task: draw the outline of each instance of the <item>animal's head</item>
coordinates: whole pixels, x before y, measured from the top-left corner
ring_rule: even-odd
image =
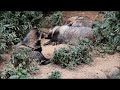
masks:
[[[40,35],[39,40],[44,39],[42,38],[47,39],[48,38],[49,32],[45,32],[44,31],[40,32]]]
[[[48,33],[44,32],[41,32],[40,38],[42,39],[47,37]]]
[[[54,33],[60,26],[55,26],[54,28],[50,28],[47,36],[46,39],[51,39]]]

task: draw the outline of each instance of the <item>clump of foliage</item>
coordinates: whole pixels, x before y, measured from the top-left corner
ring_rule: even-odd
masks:
[[[25,36],[29,31],[31,27],[35,25],[36,24],[33,24],[34,19],[37,17],[38,17],[42,16],[42,12],[40,11],[1,11],[0,16],[0,22],[5,26],[0,26],[2,27],[6,27],[6,31],[10,31],[8,32],[10,33],[14,32],[18,38],[23,39]]]
[[[62,13],[63,12],[57,11],[55,12],[51,15],[48,17],[48,19],[50,23],[50,25],[54,26],[59,25],[63,24],[62,23]]]
[[[73,46],[70,46],[66,48],[61,48],[57,50],[56,49],[51,60],[53,61],[53,63],[57,64],[63,67],[71,67],[69,68],[74,67],[81,64],[82,63],[89,63],[91,60],[89,52],[91,47],[89,46],[91,45],[88,39],[87,39],[80,41],[77,45]]]
[[[4,79],[28,79],[26,78],[30,77],[30,75],[27,70],[28,69],[24,69],[20,67],[16,67],[16,69],[12,64],[8,64],[8,66],[7,64],[4,70],[4,74],[3,72],[1,78]]]
[[[24,68],[30,63],[30,53],[32,52],[31,48],[21,48],[19,49],[13,50],[11,58],[11,62],[14,66],[18,66],[19,64],[23,64]]]
[[[31,21],[36,17],[37,17],[42,14],[40,13],[42,12],[36,11],[0,11],[0,59],[2,59],[1,55],[5,52],[9,50],[12,46],[13,45],[17,43],[22,39],[24,38],[27,33],[28,33],[30,29],[33,25]]]
[[[49,13],[51,14],[47,14],[47,16],[43,17],[41,20],[41,22],[39,22],[39,26],[41,27],[45,27],[49,28],[53,27],[57,25],[62,25],[63,21],[62,23],[62,12],[60,11],[55,11],[53,12]]]
[[[25,68],[23,68],[22,64],[18,64],[20,65],[16,67],[15,68],[13,64],[9,63],[5,66],[3,70],[4,70],[1,75],[1,79],[32,79],[33,78],[32,73],[34,73],[37,69],[38,71],[37,63],[35,62],[33,62],[29,64],[29,67]]]
[[[47,14],[43,11],[0,11],[0,60],[2,60],[3,59],[2,54],[8,51],[10,50],[8,49],[11,49],[14,44],[16,44],[21,41],[33,26],[37,26],[38,28],[41,27],[45,26],[46,22],[42,22],[45,20],[49,22],[48,23],[46,26],[51,25],[49,26],[53,26],[57,24],[60,24],[61,18],[62,13],[58,11],[48,12]],[[22,70],[20,69],[26,70],[25,68],[26,66],[30,66],[28,71],[31,72],[29,71],[34,71],[35,69],[35,65],[31,66],[28,64],[30,64],[29,61],[29,54],[30,50],[20,50],[16,51],[13,51],[12,59],[11,60],[13,65],[17,67],[13,67],[15,68],[10,70],[12,70],[17,73],[17,72],[21,72]],[[18,66],[23,66],[21,67]]]
[[[28,33],[32,26],[43,27],[47,22],[49,23],[45,26],[48,26],[48,24],[53,25],[59,24],[61,20],[60,21],[61,16],[61,12],[57,11],[53,11],[53,12],[49,14],[49,11],[47,15],[45,12],[41,11],[0,11],[0,60],[2,59],[1,55],[5,52],[12,47],[12,45],[16,44],[25,37],[26,34]],[[43,22],[44,20],[48,20],[44,22]]]
[[[98,46],[99,44],[104,51],[105,52],[112,54],[113,53],[116,51],[120,51],[120,12],[118,11],[104,11],[104,16],[103,20],[100,21],[96,21],[96,22],[93,27],[93,28],[95,32],[97,44]]]
[[[49,78],[47,79],[60,79],[61,75],[62,74],[58,71],[51,72],[51,75],[47,77]]]
[[[5,52],[7,52],[10,47],[11,49],[11,46],[15,44],[13,43],[19,41],[19,37],[18,39],[15,33],[16,32],[12,32],[5,28],[8,28],[1,23],[0,24],[0,60],[3,59],[1,55]]]
[[[37,70],[38,68],[37,67],[37,63],[34,61],[30,59],[30,57],[31,49],[29,48],[21,48],[17,50],[15,50],[13,51],[11,59],[11,62],[9,63],[8,64],[4,69],[6,69],[4,71],[4,75],[3,75],[5,79],[24,79],[31,78],[31,73]]]

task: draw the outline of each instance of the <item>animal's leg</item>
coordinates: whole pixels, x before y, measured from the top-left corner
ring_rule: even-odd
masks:
[[[47,58],[46,59],[42,53],[41,54],[42,63],[40,59],[41,65],[46,65],[52,62]]]
[[[49,60],[43,60],[41,63],[41,65],[46,65],[52,62]]]

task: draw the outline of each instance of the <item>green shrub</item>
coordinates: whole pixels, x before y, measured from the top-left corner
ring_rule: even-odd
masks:
[[[0,24],[0,43],[1,41],[0,45],[0,49],[1,53],[4,52],[13,45],[14,45],[15,42],[19,41],[19,37],[18,39],[15,33],[16,32],[11,32],[7,29],[6,28],[1,22]]]
[[[81,64],[82,63],[89,63],[91,60],[89,53],[90,49],[90,45],[91,45],[89,41],[86,39],[87,40],[80,41],[77,45],[73,46],[70,46],[66,48],[61,48],[57,50],[56,49],[51,60],[53,61],[53,63],[57,64],[63,67],[74,67]]]
[[[16,44],[22,40],[30,30],[32,26],[43,27],[45,23],[46,25],[46,28],[49,25],[55,24],[53,25],[59,24],[61,16],[61,13],[58,11],[53,11],[52,13],[46,12],[49,14],[47,14],[43,11],[0,11],[0,60],[4,59],[2,58],[2,54],[8,52],[10,48],[11,49],[13,48],[11,47],[15,44]],[[25,50],[19,50],[21,51],[17,50],[19,51],[13,51],[12,59],[11,61],[15,64],[19,66],[21,63],[22,65],[22,67],[24,69],[23,67],[25,67],[29,61],[28,58],[29,60],[29,54],[25,54],[28,53],[30,53],[26,51],[26,53],[23,51]],[[34,65],[32,66],[34,67],[29,67],[30,69],[29,71],[35,70]],[[48,21],[48,24],[46,24],[47,23]],[[45,20],[47,21],[44,21]],[[16,72],[16,69],[15,70]]]
[[[20,67],[16,67],[16,68],[10,63],[8,64],[4,67],[4,74],[3,72],[1,78],[4,79],[27,79],[31,77],[31,76],[28,71],[28,69],[25,69]]]
[[[104,12],[104,16],[103,20],[99,21],[96,21],[93,28],[94,28],[95,34],[97,38],[96,37],[97,41],[96,39],[98,45],[101,44],[102,44],[104,48],[103,48],[105,52],[110,53],[114,53],[115,51],[119,51],[120,43],[120,12],[118,11],[106,11]]]
[[[50,23],[51,26],[61,25],[62,23],[62,12],[58,11],[55,12],[51,15],[48,17],[48,19]]]
[[[41,19],[41,23],[40,21],[38,25],[40,26],[38,27],[49,28],[56,26],[57,25],[62,25],[63,21],[62,23],[62,12],[60,11],[55,11],[51,13]]]
[[[33,22],[36,20],[33,20],[37,17],[42,17],[42,12],[40,11],[4,11],[6,12],[1,12],[0,18],[0,22],[4,25],[6,30],[10,32],[8,33],[10,33],[14,32],[18,38],[23,39],[25,36],[29,31],[31,27],[35,25]]]
[[[15,33],[16,32],[11,32],[7,29],[6,28],[1,22],[0,24],[0,60],[2,60],[3,59],[1,55],[5,52],[8,52],[9,48],[12,48],[10,47],[15,44],[13,43],[19,41],[19,37],[18,39]]]
[[[35,61],[32,60],[32,62],[30,58],[31,49],[29,48],[19,48],[21,49],[14,50],[11,57],[11,61],[3,68],[5,69],[4,72],[3,76],[5,76],[2,78],[9,79],[24,79],[31,78],[31,73],[37,70],[38,70],[37,64],[38,65]]]
[[[50,73],[52,74],[49,76],[48,75],[48,79],[60,79],[61,75],[59,71],[55,71]]]
[[[24,38],[25,36],[29,31],[32,26],[33,26],[35,25],[31,22],[35,20],[32,20],[37,17],[42,15],[42,12],[38,11],[0,11],[0,55],[9,50],[12,46],[12,45],[17,44],[20,40]]]
[[[1,79],[31,79],[35,77],[32,76],[32,72],[33,73],[37,70],[38,70],[37,64],[36,63],[32,64],[34,63],[29,64],[29,67],[25,68],[23,68],[23,66],[19,64],[19,66],[18,67],[14,67],[14,65],[10,63],[8,63],[5,67],[4,65],[4,69],[2,70],[4,70],[1,75],[1,77],[0,75]]]
[[[16,44],[26,36],[26,35],[30,30],[32,26],[43,27],[47,22],[49,23],[45,26],[48,26],[48,24],[52,26],[55,25],[59,24],[61,20],[62,14],[62,13],[58,11],[53,11],[55,12],[51,13],[44,17],[43,11],[0,11],[0,43],[1,41],[0,45],[0,54],[2,53],[1,51],[3,51],[3,52],[7,50],[14,44]],[[43,21],[46,20],[48,21]]]
[[[17,65],[25,63],[24,64],[23,66],[26,67],[28,63],[29,65],[30,61],[30,54],[32,50],[29,48],[19,48],[21,49],[13,50],[11,59],[11,63],[15,66],[19,66]]]

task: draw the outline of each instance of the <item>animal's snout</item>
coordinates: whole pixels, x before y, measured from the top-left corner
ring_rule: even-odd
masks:
[[[49,33],[45,35],[45,39],[51,39],[52,37],[52,33]]]
[[[48,34],[46,33],[42,33],[41,35],[41,39],[45,38],[46,40],[48,38]]]

